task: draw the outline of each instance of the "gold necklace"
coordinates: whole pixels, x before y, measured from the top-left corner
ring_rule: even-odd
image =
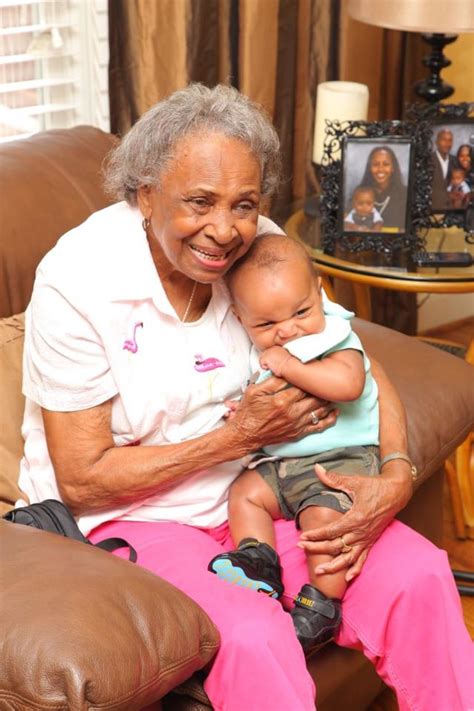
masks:
[[[194,283],[188,303],[182,319],[181,318],[182,323],[185,323],[192,303],[195,293],[197,285],[197,281],[194,281]]]

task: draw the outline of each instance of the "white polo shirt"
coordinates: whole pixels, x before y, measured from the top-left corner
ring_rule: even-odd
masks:
[[[26,399],[23,431],[25,450],[21,464],[19,484],[33,502],[60,497],[47,448],[40,407],[60,411],[77,411],[95,406],[112,398],[112,432],[115,445],[159,445],[179,442],[202,435],[221,425],[225,399],[239,396],[250,375],[249,363],[250,343],[245,332],[231,312],[227,289],[222,282],[215,283],[209,307],[199,321],[183,325],[169,302],[156,271],[141,223],[140,211],[122,202],[95,213],[81,225],[63,236],[38,267],[32,299],[26,313],[23,389]],[[202,527],[218,526],[227,519],[228,488],[241,470],[240,459],[197,472],[181,482],[140,502],[82,517],[78,523],[85,534],[104,521],[116,518],[135,520],[171,520]],[[265,218],[259,218],[259,231],[282,231]]]

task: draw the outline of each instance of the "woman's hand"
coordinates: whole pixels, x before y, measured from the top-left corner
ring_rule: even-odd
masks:
[[[347,583],[359,574],[372,546],[397,513],[406,505],[412,494],[412,486],[411,475],[408,463],[403,460],[387,463],[381,476],[346,476],[326,471],[319,465],[315,466],[316,474],[325,486],[341,490],[347,493],[353,502],[352,508],[337,521],[325,526],[302,533],[299,546],[311,553],[322,553],[334,556],[332,561],[324,564],[315,570],[319,574],[327,572],[332,573],[347,569],[345,576]]]
[[[248,385],[239,406],[227,420],[226,426],[234,428],[236,436],[237,456],[243,456],[266,445],[298,439],[309,434],[322,431],[335,424],[338,412],[334,405],[310,395],[295,387],[288,387],[285,380],[272,376],[261,383]]]

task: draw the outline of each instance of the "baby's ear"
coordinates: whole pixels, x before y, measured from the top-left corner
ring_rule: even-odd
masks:
[[[321,294],[322,286],[322,277],[318,275],[315,276],[317,288],[318,293]]]

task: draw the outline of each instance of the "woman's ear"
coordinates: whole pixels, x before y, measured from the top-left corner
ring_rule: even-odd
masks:
[[[150,195],[151,191],[150,186],[141,186],[137,191],[137,200],[138,206],[142,214],[145,218],[150,219],[151,214],[152,210],[151,205]]]

